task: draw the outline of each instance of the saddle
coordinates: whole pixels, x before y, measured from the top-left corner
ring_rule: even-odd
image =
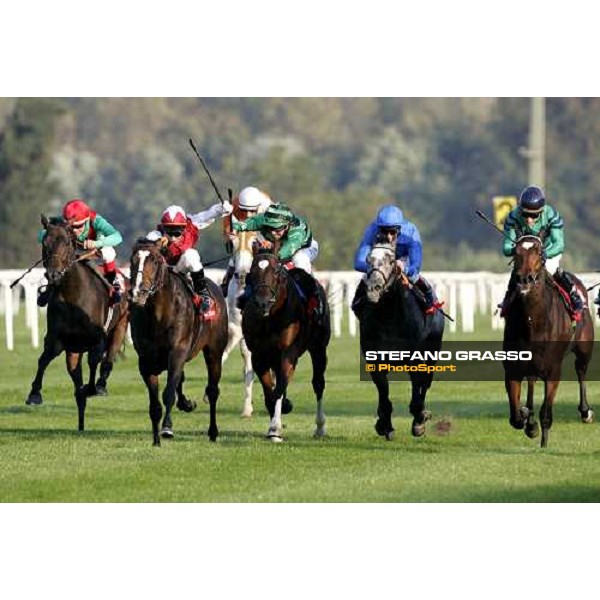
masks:
[[[310,318],[316,309],[324,306],[324,301],[322,289],[317,283],[314,277],[302,269],[296,268],[290,268],[288,271],[292,282],[299,295],[304,306],[306,315]]]

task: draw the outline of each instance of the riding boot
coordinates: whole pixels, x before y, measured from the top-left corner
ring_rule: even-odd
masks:
[[[51,285],[50,284],[46,285],[43,285],[38,288],[37,297],[37,304],[39,307],[43,307],[47,306],[52,290]]]
[[[353,299],[352,301],[351,308],[358,320],[360,320],[363,316],[367,301],[366,290],[367,290],[365,281],[361,280],[358,285]]]
[[[414,286],[423,293],[424,301],[423,312],[427,315],[432,314],[442,307],[444,303],[436,300],[434,294],[433,288],[427,280],[420,275],[414,285]]]
[[[215,305],[208,289],[204,272],[204,269],[201,269],[197,272],[192,272],[190,273],[195,294],[193,301],[198,312],[202,315],[205,320],[210,320],[216,316]]]
[[[318,284],[317,280],[311,275],[311,282],[308,290],[307,309],[309,319],[314,319],[317,324],[321,324],[324,314],[324,308]]]
[[[229,284],[235,272],[235,266],[229,265],[226,272],[222,282],[221,287],[223,294],[225,298],[227,297]]]
[[[116,276],[117,274],[116,269],[108,272],[107,271],[104,275],[109,284],[112,286],[112,294],[110,300],[111,305],[116,305],[120,303],[121,299],[121,289],[120,284]]]
[[[501,309],[500,314],[500,318],[505,318],[508,312],[509,307],[512,302],[516,288],[516,277],[513,271],[509,280],[508,287],[503,300],[497,307]]]
[[[575,283],[570,273],[560,269],[554,274],[554,278],[557,282],[569,295],[573,311],[573,317],[575,321],[580,321],[582,317],[583,303],[575,285]]]

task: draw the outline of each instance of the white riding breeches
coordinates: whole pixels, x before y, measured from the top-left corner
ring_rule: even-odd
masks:
[[[559,264],[562,257],[562,253],[554,257],[546,259],[545,267],[548,272],[553,276],[559,268]]]
[[[174,268],[174,270],[180,273],[199,272],[203,267],[198,250],[192,248],[185,251],[181,256]]]
[[[317,258],[319,251],[319,246],[317,241],[313,239],[310,246],[299,250],[293,255],[292,260],[294,267],[302,269],[312,275],[312,262]]]
[[[100,251],[102,258],[103,262],[108,263],[115,261],[116,257],[116,252],[114,248],[115,247],[104,247],[98,250]]]

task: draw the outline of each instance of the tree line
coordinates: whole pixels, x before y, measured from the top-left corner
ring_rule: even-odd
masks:
[[[509,269],[500,249],[501,240],[474,216],[476,207],[491,215],[491,198],[496,195],[517,195],[528,183],[527,164],[519,149],[527,145],[529,110],[528,98],[222,98],[0,98],[0,267],[23,267],[40,256],[36,240],[40,212],[58,214],[65,200],[81,196],[123,232],[126,242],[117,250],[121,261],[127,262],[131,241],[153,228],[167,204],[180,204],[189,211],[199,211],[218,200],[186,140],[192,136],[222,190],[257,185],[307,218],[322,249],[316,266],[321,269],[352,269],[352,258],[363,231],[382,203],[395,202],[419,228],[424,242],[424,270]],[[596,254],[600,212],[600,182],[599,155],[600,98],[552,98],[547,100],[546,194],[565,218],[567,247],[564,264],[577,270],[598,269]],[[203,231],[199,247],[206,262],[224,255],[219,224]]]

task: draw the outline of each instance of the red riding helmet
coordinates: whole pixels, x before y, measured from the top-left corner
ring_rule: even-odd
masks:
[[[84,220],[89,217],[90,217],[91,211],[90,207],[81,199],[74,199],[68,202],[67,202],[63,209],[63,216],[66,221],[70,223],[77,223]]]
[[[187,223],[187,217],[184,209],[179,206],[175,205],[171,205],[162,213],[161,222],[162,227],[185,227]]]

